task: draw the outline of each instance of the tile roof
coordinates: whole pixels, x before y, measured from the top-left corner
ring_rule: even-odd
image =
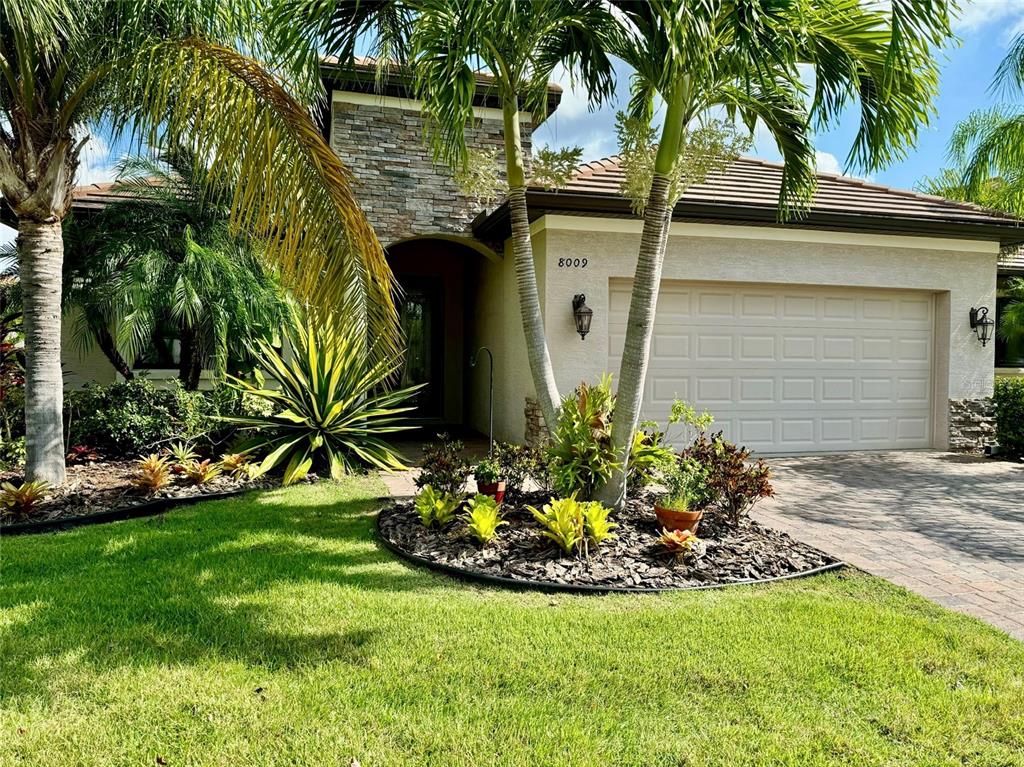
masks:
[[[919,192],[896,189],[854,178],[831,173],[818,173],[818,188],[811,206],[811,213],[857,214],[924,221],[930,220],[946,222],[996,224],[1018,227],[1024,222],[1008,214],[968,203],[957,202]],[[704,204],[746,208],[776,209],[784,165],[742,156],[722,171],[710,174],[706,180],[687,189],[679,204]],[[613,156],[582,165],[561,192],[620,197],[619,189],[624,176],[617,157]]]
[[[96,183],[77,187],[72,191],[72,209],[78,211],[97,211],[101,210],[111,203],[116,201],[135,198],[136,194],[129,190],[120,190],[116,188],[117,182]]]

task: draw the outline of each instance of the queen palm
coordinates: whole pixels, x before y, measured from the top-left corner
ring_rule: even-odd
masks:
[[[716,106],[751,129],[760,122],[774,138],[785,161],[779,200],[780,218],[804,211],[815,190],[812,126],[828,127],[849,103],[860,100],[860,125],[847,164],[870,171],[900,157],[929,116],[938,76],[930,50],[950,34],[945,2],[893,2],[891,12],[853,0],[822,3],[805,0],[653,0],[642,3],[612,0],[626,28],[625,45],[615,51],[635,69],[632,111],[642,124],[649,120],[655,95],[665,101],[656,149],[641,146],[632,168],[648,178],[645,193],[633,202],[643,209],[644,220],[619,377],[611,440],[620,466],[600,494],[604,502],[619,507],[625,496],[628,453],[638,421],[672,209],[682,191],[709,166],[691,153],[690,128]],[[808,105],[799,67],[808,64],[816,77],[813,96]]]
[[[465,170],[471,159],[464,133],[474,120],[473,106],[481,70],[493,78],[493,91],[500,99],[503,116],[504,157],[517,288],[528,359],[539,404],[548,424],[554,424],[559,397],[545,335],[530,235],[526,199],[527,169],[520,128],[522,111],[543,115],[549,82],[555,68],[562,65],[587,91],[594,106],[612,94],[615,83],[605,37],[617,30],[605,1],[597,0],[337,0],[282,0],[285,16],[307,19],[307,29],[345,62],[354,52],[353,41],[362,37],[379,55],[403,58],[415,75],[415,89],[421,100],[436,155],[459,172]]]
[[[180,381],[187,390],[196,390],[204,367],[222,378],[230,362],[234,373],[249,367],[250,345],[258,339],[272,341],[291,321],[292,313],[276,277],[263,261],[264,241],[230,229],[228,217],[231,188],[205,182],[203,166],[187,148],[175,148],[153,158],[143,157],[123,161],[116,188],[122,196],[90,220],[74,220],[66,230],[65,308],[76,308],[73,336],[82,348],[97,346],[125,379],[134,378],[133,363],[146,352],[156,351],[162,367],[178,366]],[[174,359],[173,342],[178,341],[178,360]]]
[[[397,345],[391,277],[381,248],[352,195],[349,173],[326,145],[303,103],[321,90],[311,55],[288,55],[264,34],[260,0],[0,0],[0,196],[17,219],[19,264],[23,289],[26,360],[27,478],[58,484],[64,480],[60,351],[61,327],[62,222],[68,210],[81,151],[91,129],[131,139],[138,145],[186,145],[207,163],[207,177],[231,183],[236,192],[230,203],[232,226],[269,238],[265,257],[303,300],[332,305]]]

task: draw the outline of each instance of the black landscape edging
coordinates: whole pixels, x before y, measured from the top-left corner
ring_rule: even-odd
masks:
[[[64,531],[79,527],[156,516],[181,506],[187,506],[198,502],[218,500],[234,497],[258,488],[241,488],[239,489],[214,493],[162,498],[131,506],[112,509],[85,515],[67,517],[36,522],[24,522],[0,527],[0,537],[16,535],[24,535]]]
[[[838,561],[804,571],[762,579],[753,579],[693,586],[643,587],[607,586],[584,584],[573,584],[505,577],[457,567],[432,560],[407,551],[388,539],[380,529],[380,512],[377,513],[374,526],[377,538],[389,551],[414,564],[468,581],[514,589],[593,594],[608,593],[658,593],[717,589],[738,586],[766,584],[811,576],[835,570],[847,566],[844,562]]]

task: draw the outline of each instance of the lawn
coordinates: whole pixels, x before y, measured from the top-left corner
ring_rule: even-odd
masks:
[[[370,531],[381,485],[365,480],[341,485],[306,486],[195,506],[160,518],[87,528],[64,534],[0,540],[0,765],[351,765],[531,765],[962,765],[1024,765],[1024,645],[967,617],[948,612],[877,579],[857,574],[832,575],[767,587],[654,596],[556,596],[473,587],[409,567],[375,545]]]

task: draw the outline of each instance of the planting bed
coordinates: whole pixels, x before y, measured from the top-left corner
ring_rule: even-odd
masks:
[[[225,473],[203,486],[192,485],[181,476],[173,475],[171,484],[153,494],[143,492],[132,483],[138,467],[137,461],[93,461],[68,466],[66,485],[50,491],[28,519],[16,519],[0,513],[0,529],[18,530],[33,524],[75,520],[117,510],[124,510],[157,502],[160,510],[172,506],[175,499],[197,499],[277,484],[267,478],[255,481],[233,479]],[[11,482],[16,485],[22,481],[21,475],[14,472],[0,472],[0,482]]]
[[[747,520],[735,529],[706,514],[697,532],[704,544],[704,555],[677,560],[658,544],[659,529],[650,499],[631,500],[624,511],[612,517],[617,524],[616,537],[589,552],[587,557],[563,555],[542,535],[525,505],[541,506],[549,497],[540,494],[526,498],[521,504],[504,504],[504,519],[510,523],[500,528],[498,537],[483,548],[469,536],[461,519],[439,529],[425,529],[411,503],[402,503],[380,511],[377,530],[385,544],[395,552],[418,563],[471,577],[504,580],[520,584],[565,589],[632,590],[636,591],[701,588],[795,577],[841,566],[839,561],[778,531]]]

